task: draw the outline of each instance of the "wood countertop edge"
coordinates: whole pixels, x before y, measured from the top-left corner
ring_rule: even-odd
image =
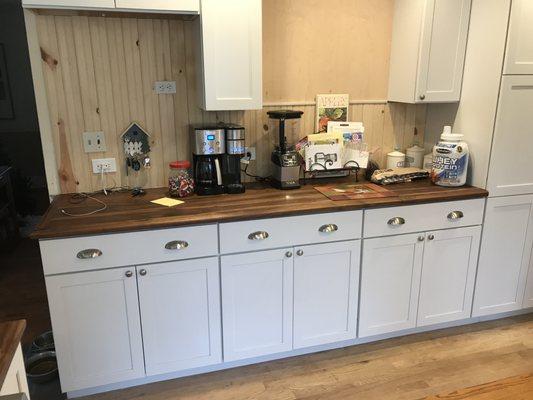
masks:
[[[0,387],[2,387],[8,371],[22,337],[23,334],[26,327],[26,321],[23,319],[20,320],[6,321],[0,321]]]
[[[54,228],[44,229],[37,229],[31,233],[30,238],[40,240],[109,234],[158,229],[165,229],[221,223],[244,221],[252,219],[263,219],[313,214],[383,208],[388,207],[401,206],[459,200],[464,200],[488,197],[488,192],[483,189],[472,187],[466,187],[470,190],[461,190],[460,188],[448,193],[444,192],[438,192],[434,194],[420,193],[399,194],[393,197],[363,200],[331,201],[331,205],[315,207],[312,203],[307,207],[289,210],[285,208],[281,209],[263,210],[257,213],[246,211],[239,213],[220,213],[216,212],[211,215],[198,217],[193,214],[190,219],[184,219],[183,215],[170,217],[166,216],[150,218],[142,220],[125,220],[119,225],[113,222],[113,227],[107,227],[106,223],[89,226],[81,224],[76,224],[65,233]],[[43,223],[51,212],[52,206],[43,217]]]

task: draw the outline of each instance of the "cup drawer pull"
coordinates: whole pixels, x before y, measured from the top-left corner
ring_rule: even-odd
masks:
[[[387,224],[393,226],[397,226],[405,224],[405,219],[401,217],[395,217],[388,220]]]
[[[456,220],[460,219],[464,217],[464,213],[461,211],[451,211],[447,216],[448,219],[451,220]]]
[[[323,233],[330,233],[334,232],[338,230],[338,226],[335,224],[324,224],[326,225],[322,225],[318,230]]]
[[[257,231],[249,234],[248,237],[249,240],[264,240],[268,238],[269,236],[268,232],[264,231]]]
[[[179,240],[174,240],[176,241],[171,241],[165,244],[165,249],[170,250],[179,250],[187,248],[189,246],[188,242]]]
[[[82,250],[77,253],[77,258],[80,259],[90,259],[98,257],[102,255],[103,254],[101,250],[97,249],[84,249],[86,250]]]

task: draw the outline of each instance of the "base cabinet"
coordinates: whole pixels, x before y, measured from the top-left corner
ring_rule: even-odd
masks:
[[[533,242],[533,195],[516,196],[491,198],[487,202],[476,284],[473,312],[473,316],[481,316],[516,310],[522,308],[528,269],[529,267]]]
[[[218,257],[207,258],[150,265],[137,267],[138,275],[139,305],[140,303],[146,374],[153,375],[219,363],[222,361],[221,340]]]
[[[46,283],[61,382],[62,391],[71,391],[139,378],[145,375],[135,268],[131,267],[46,277]]]
[[[294,348],[300,348],[357,338],[357,317],[359,273],[360,241],[350,241],[297,247],[294,262],[294,323],[293,330]]]

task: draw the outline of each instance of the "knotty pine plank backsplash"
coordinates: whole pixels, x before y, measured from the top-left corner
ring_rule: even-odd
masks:
[[[287,135],[290,143],[314,131],[315,105],[270,107],[255,111],[205,112],[197,106],[196,75],[191,22],[174,19],[149,19],[38,15],[37,30],[41,52],[49,110],[53,126],[54,148],[62,193],[94,191],[102,187],[99,175],[92,173],[91,158],[113,157],[117,159],[118,170],[108,182],[115,181],[117,185],[128,185],[120,137],[123,131],[132,121],[136,121],[150,133],[152,168],[148,169],[147,187],[165,186],[168,174],[168,162],[178,159],[191,159],[188,126],[193,123],[231,122],[245,125],[247,146],[256,146],[257,160],[250,165],[249,171],[258,175],[268,175],[270,168],[270,154],[277,138],[276,130],[277,122],[268,120],[266,112],[272,109],[293,108],[304,112],[303,119],[289,127]],[[382,165],[386,154],[397,146],[404,149],[412,143],[414,128],[417,128],[419,141],[423,142],[425,123],[426,105],[386,104],[351,104],[350,109],[350,120],[361,121],[365,124],[365,139],[372,149],[376,149],[373,158]],[[82,132],[101,130],[106,134],[107,151],[103,153],[83,153]],[[153,91],[153,82],[163,80],[176,81],[177,91],[176,95],[156,95]]]

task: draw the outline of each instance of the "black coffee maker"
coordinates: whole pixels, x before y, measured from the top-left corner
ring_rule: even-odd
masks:
[[[211,195],[224,193],[224,189],[222,173],[222,165],[225,152],[225,131],[224,127],[216,126],[193,126],[191,130],[191,144],[193,155],[193,169],[197,195]]]
[[[241,180],[241,160],[245,153],[245,132],[244,127],[233,124],[225,125],[226,154],[223,155],[222,176],[225,192],[229,194],[245,193],[245,187]]]

